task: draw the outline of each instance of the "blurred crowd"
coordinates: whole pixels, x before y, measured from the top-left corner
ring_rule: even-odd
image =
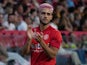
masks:
[[[1,26],[9,30],[16,30],[14,29],[21,30],[27,30],[27,25],[32,24],[34,24],[31,26],[35,27],[39,24],[38,11],[39,4],[44,3],[42,2],[47,2],[53,5],[54,7],[54,12],[53,17],[54,15],[52,22],[59,30],[63,30],[63,31],[65,30],[70,32],[75,31],[87,31],[87,1],[85,0],[0,0],[0,28]],[[24,27],[21,27],[22,26]]]
[[[80,31],[81,32],[87,32],[87,0],[0,0],[0,28],[1,32],[3,30],[17,30],[26,31],[29,24],[30,25],[33,27],[37,27],[39,25],[40,21],[38,15],[38,10],[39,4],[46,2],[47,2],[53,5],[54,9],[54,10],[53,18],[50,24],[51,25],[55,28],[61,31],[67,31],[69,32],[68,36],[64,33],[62,33],[63,38],[63,42],[62,47],[65,48],[70,49],[85,48],[87,52],[87,34],[83,34],[82,36],[78,37],[79,36],[75,37],[77,36],[72,32]]]

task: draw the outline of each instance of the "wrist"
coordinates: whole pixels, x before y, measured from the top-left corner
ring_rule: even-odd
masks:
[[[28,38],[27,41],[27,43],[31,43],[32,41],[33,40]]]

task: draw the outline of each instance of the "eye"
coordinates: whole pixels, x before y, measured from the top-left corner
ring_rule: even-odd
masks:
[[[47,13],[47,15],[51,15],[51,13]]]
[[[44,12],[40,13],[45,15],[47,13]]]
[[[50,13],[43,12],[40,14],[44,15],[47,14],[49,16],[53,14]]]

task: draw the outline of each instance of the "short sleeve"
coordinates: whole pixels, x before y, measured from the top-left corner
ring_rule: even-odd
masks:
[[[50,45],[51,46],[55,47],[59,49],[62,42],[62,36],[60,32],[58,31],[56,31],[51,34]]]

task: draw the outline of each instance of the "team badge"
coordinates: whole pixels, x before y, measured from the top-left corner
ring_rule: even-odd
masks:
[[[47,40],[49,37],[49,35],[47,34],[44,35],[44,40]]]

